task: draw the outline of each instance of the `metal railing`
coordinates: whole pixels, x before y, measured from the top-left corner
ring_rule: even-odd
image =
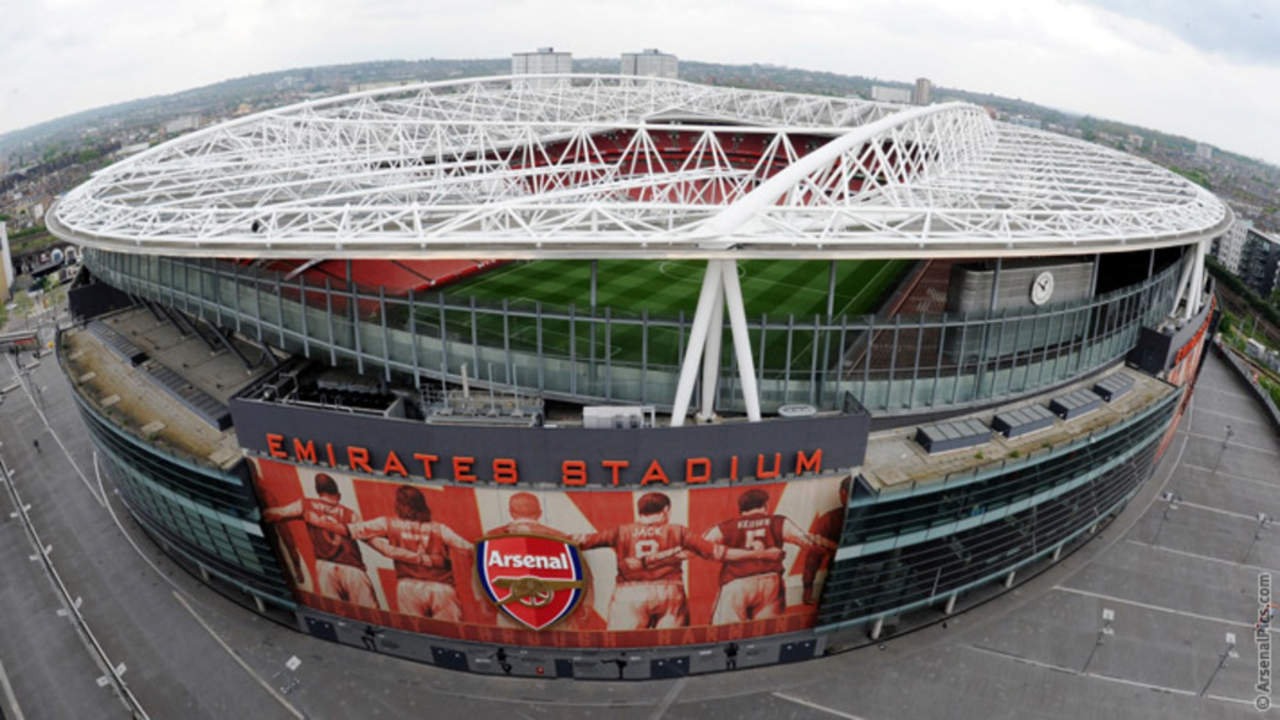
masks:
[[[362,373],[403,374],[415,380],[460,381],[465,367],[473,385],[537,391],[546,397],[588,402],[652,404],[669,410],[690,321],[683,313],[667,318],[603,307],[592,310],[513,300],[491,303],[439,294],[394,296],[326,283],[322,285],[239,264],[208,259],[128,255],[88,249],[85,260],[97,277],[120,290],[167,305],[299,355],[350,365]],[[1034,392],[1095,370],[1124,356],[1133,347],[1142,325],[1154,325],[1176,305],[1177,264],[1129,287],[1079,301],[991,313],[797,318],[762,315],[748,321],[763,408],[771,411],[786,403],[808,403],[823,409],[837,409],[848,392],[876,414],[887,415],[966,406]],[[741,389],[725,342],[716,407],[732,412],[741,410]]]
[[[149,717],[139,701],[122,677],[122,672],[112,661],[80,611],[80,600],[72,595],[49,556],[51,546],[44,543],[31,520],[27,509],[13,480],[13,474],[0,456],[0,483],[8,488],[10,498],[15,507],[15,515],[20,521],[33,547],[35,559],[39,560],[58,594],[75,629],[100,666],[104,668],[104,676],[124,706],[136,719],[145,720]]]

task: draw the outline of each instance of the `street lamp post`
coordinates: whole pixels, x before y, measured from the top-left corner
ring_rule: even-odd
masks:
[[[1182,500],[1181,496],[1169,491],[1165,491],[1160,498],[1167,503],[1163,513],[1155,535],[1152,541],[1152,545],[1157,545],[1160,534],[1166,521],[1168,520],[1170,512],[1175,512],[1178,508],[1177,503]]]
[[[1241,562],[1246,562],[1253,549],[1257,543],[1264,529],[1269,526],[1271,519],[1267,514],[1259,512],[1257,515],[1257,522],[1253,536],[1249,546],[1242,558]]]
[[[1236,639],[1235,634],[1228,631],[1225,635],[1226,648],[1220,655],[1218,664],[1199,694],[1201,696],[1205,695],[1217,675],[1226,664],[1228,659],[1237,659],[1239,656],[1235,649],[1236,643]]]
[[[1104,643],[1106,637],[1114,635],[1114,630],[1112,624],[1115,618],[1114,611],[1109,608],[1103,608],[1101,614],[1102,620],[1102,624],[1097,633],[1095,643],[1081,671],[1081,675],[1087,673],[1088,668],[1095,656],[1098,650]]]

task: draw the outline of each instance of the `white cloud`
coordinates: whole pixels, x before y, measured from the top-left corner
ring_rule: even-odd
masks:
[[[939,85],[995,93],[1182,134],[1280,163],[1280,105],[1267,90],[1280,85],[1280,69],[1182,40],[1177,23],[1142,19],[1086,4],[1016,0],[925,1],[753,0],[614,2],[493,0],[465,3],[429,3],[394,0],[349,4],[328,0],[196,2],[192,0],[46,0],[34,3],[10,3],[0,37],[0,132],[109,103],[186,89],[235,76],[301,66],[387,59],[502,57],[515,50],[555,44],[582,57],[614,56],[626,50],[657,46],[687,59],[740,63],[760,62],[907,81],[926,75]]]

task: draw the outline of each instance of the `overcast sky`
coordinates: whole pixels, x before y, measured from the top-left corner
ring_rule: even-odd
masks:
[[[373,0],[350,4],[329,0],[0,0],[0,133],[105,104],[177,91],[243,75],[304,66],[390,59],[497,57],[550,44],[581,57],[602,57],[654,46],[686,59],[730,63],[765,63],[906,81],[922,75],[943,86],[990,92],[1184,135],[1280,165],[1280,0],[733,0],[662,0],[525,2]]]

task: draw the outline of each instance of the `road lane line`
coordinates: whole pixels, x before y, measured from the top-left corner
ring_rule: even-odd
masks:
[[[1167,607],[1085,590],[1056,585],[1053,589],[1064,592],[1128,605],[1158,612],[1167,613],[1194,619],[1246,628],[1251,630],[1255,627],[1254,623],[1217,617],[1179,610]]]
[[[14,373],[14,379],[17,380],[28,400],[41,419],[45,427],[50,433],[91,495],[101,505],[105,505],[104,500],[95,493],[85,474],[80,468],[66,447],[58,433],[53,429],[45,415],[39,407],[26,384],[22,382],[17,367],[11,355],[8,360],[10,366]]]
[[[5,670],[2,662],[0,662],[0,689],[3,689],[4,698],[9,708],[14,720],[26,720],[19,705]]]
[[[299,720],[306,720],[306,716],[294,706],[278,691],[268,682],[255,672],[239,654],[225,642],[203,618],[198,614],[181,593],[174,590],[173,595],[187,611],[224,650],[262,687],[289,712]]]
[[[797,704],[847,720],[865,720],[863,717],[845,712],[797,697],[779,692],[773,692],[772,695],[786,701]]]

